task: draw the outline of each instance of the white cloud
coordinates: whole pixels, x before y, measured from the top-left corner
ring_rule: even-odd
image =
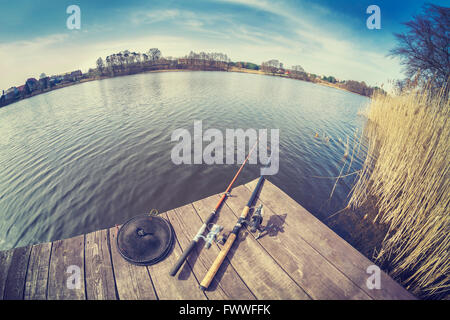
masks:
[[[63,56],[61,56],[61,44],[69,42],[69,35],[65,34],[54,34],[46,37],[40,37],[30,40],[13,42],[0,44],[0,68],[2,75],[0,78],[0,88],[6,89],[11,86],[24,84],[28,77],[38,77],[40,73],[44,72],[46,73],[59,72],[66,67],[74,63],[69,61]]]

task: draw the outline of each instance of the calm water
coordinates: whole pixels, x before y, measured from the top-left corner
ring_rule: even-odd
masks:
[[[355,128],[361,130],[364,121],[357,116],[357,111],[368,103],[368,99],[354,94],[305,82],[259,75],[217,72],[171,72],[135,75],[85,83],[43,94],[0,109],[0,249],[4,249],[73,236],[122,223],[129,218],[156,208],[161,212],[223,191],[240,165],[174,165],[169,157],[174,144],[170,140],[172,131],[178,128],[185,128],[192,132],[194,120],[203,120],[203,129],[250,128],[280,128],[280,169],[278,174],[268,178],[321,220],[345,206],[353,177],[348,177],[339,182],[333,196],[329,199],[335,180],[317,177],[337,176],[341,170],[347,137],[350,141],[350,156]],[[235,185],[242,184],[258,177],[259,165],[247,165]],[[361,162],[354,160],[350,172],[359,169]],[[330,137],[329,141],[323,138],[325,134]]]

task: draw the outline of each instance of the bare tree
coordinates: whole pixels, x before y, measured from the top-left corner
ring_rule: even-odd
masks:
[[[430,4],[423,6],[423,13],[412,18],[414,19],[403,24],[409,29],[405,33],[395,34],[398,41],[398,46],[391,51],[390,55],[399,57],[405,68],[406,75],[410,78],[418,74],[422,80],[426,81],[430,80],[437,86],[441,87],[448,81],[450,74],[450,54],[449,50],[450,44],[450,8]]]
[[[266,72],[275,73],[279,71],[281,70],[279,69],[283,69],[283,63],[275,59],[273,59],[266,62],[263,62],[261,65],[261,69]]]
[[[291,67],[291,70],[297,72],[305,72],[304,68],[302,66],[298,65],[295,65]]]
[[[96,62],[97,66],[97,68],[100,74],[103,72],[104,67],[104,63],[102,58],[100,57],[99,57]]]
[[[162,55],[161,51],[157,48],[151,48],[150,50],[149,48],[148,54],[150,61],[156,61],[160,59]]]
[[[197,53],[192,51],[188,54],[184,58],[191,67],[207,69],[213,69],[228,70],[230,61],[229,57],[225,54],[217,52],[213,52],[209,53],[203,52]]]

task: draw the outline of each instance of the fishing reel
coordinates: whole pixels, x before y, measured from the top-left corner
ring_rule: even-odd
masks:
[[[249,221],[246,220],[242,221],[242,225],[247,226],[249,227],[251,232],[254,233],[258,231],[258,233],[255,239],[259,239],[263,236],[265,232],[269,232],[275,227],[272,223],[265,226],[261,226],[261,225],[263,221],[263,205],[261,204],[255,211]],[[221,245],[224,245],[227,240],[230,233],[231,232],[224,232],[221,236],[219,240],[216,241]]]
[[[202,235],[200,236],[199,237],[204,239],[205,243],[204,248],[209,249],[214,241],[216,241],[217,235],[223,230],[223,226],[221,226],[217,224],[213,224],[209,232],[206,236],[206,237]]]
[[[253,234],[254,233],[258,230],[259,230],[261,224],[263,220],[263,205],[261,204],[255,211],[252,216],[249,224],[250,226],[250,230]]]
[[[249,225],[250,225],[250,230],[253,234],[254,233],[258,230],[258,235],[256,236],[256,240],[262,237],[264,232],[269,232],[274,226],[273,224],[269,224],[264,227],[261,227],[261,226],[263,219],[263,205],[261,204],[252,215]]]

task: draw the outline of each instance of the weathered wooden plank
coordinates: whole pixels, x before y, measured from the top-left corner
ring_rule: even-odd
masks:
[[[24,298],[24,294],[25,282],[28,264],[29,259],[31,250],[31,246],[26,247],[22,247],[14,249],[11,260],[11,262],[6,280],[4,292],[4,300],[21,300]]]
[[[41,244],[35,245],[31,248],[30,262],[29,260],[27,275],[25,284],[25,288],[24,299],[29,300],[45,300],[47,297],[47,285],[48,281],[49,267],[52,243],[45,243]]]
[[[87,299],[92,300],[117,300],[116,290],[109,247],[108,230],[105,229],[86,234],[85,245],[85,261],[86,283],[86,291]]]
[[[86,298],[85,293],[84,270],[84,234],[76,237],[68,239],[55,241],[53,242],[50,260],[50,264],[47,297],[50,300],[83,300]]]
[[[175,263],[182,252],[178,242],[176,240],[172,251],[167,258],[154,265],[148,266],[148,269],[152,278],[157,295],[159,299],[168,300],[166,299],[175,300],[205,300],[206,298],[205,294],[199,289],[199,284],[189,265],[185,265],[177,277],[172,277],[169,275],[169,271]],[[168,220],[167,213],[163,213],[162,217]],[[173,211],[168,214],[174,215]]]
[[[289,276],[274,260],[253,237],[249,236],[245,230],[239,236],[228,253],[228,258],[231,264],[255,296],[259,299],[311,299]],[[217,200],[217,195],[215,195],[195,202],[192,204],[204,222],[210,211],[214,207]],[[226,230],[231,230],[237,221],[236,217],[228,206],[222,206],[216,223],[224,226]]]
[[[285,222],[297,231],[299,236],[337,268],[370,296],[375,299],[414,299],[414,296],[393,280],[384,272],[381,273],[381,289],[375,289],[371,290],[367,288],[366,281],[370,275],[367,272],[367,267],[374,264],[315,217],[281,190],[267,180],[264,187],[261,191],[260,198],[263,203],[274,212],[279,213],[288,213]],[[256,179],[245,185],[250,191],[256,186]]]
[[[119,253],[116,244],[117,233],[119,227],[114,227],[109,229],[110,245],[115,281],[118,295],[120,300],[153,300],[157,299],[153,284],[148,271],[146,267],[134,265],[126,261]]]
[[[3,299],[4,295],[4,290],[8,273],[9,267],[10,266],[14,249],[10,249],[12,250],[0,251],[0,299]]]
[[[223,264],[217,275],[210,286],[210,290],[204,291],[209,299],[220,300],[218,299],[249,300],[254,300],[254,296],[239,276],[232,266],[228,267],[229,263],[227,258]],[[182,248],[186,248],[203,223],[192,205],[190,204],[175,209],[169,212],[168,217],[176,233],[178,241]],[[203,248],[205,241],[201,241],[196,247],[189,257],[188,262],[198,280],[205,275],[217,256],[220,250],[215,243],[208,249]],[[217,279],[221,279],[220,283]]]
[[[329,299],[370,299],[369,296],[322,256],[299,236],[297,231],[290,224],[286,223],[287,213],[283,212],[275,213],[267,207],[263,207],[263,225],[272,224],[275,226],[269,234],[264,235],[258,240],[265,249],[276,261],[308,294],[311,298],[320,300]],[[239,212],[243,207],[251,195],[251,191],[244,186],[239,186],[232,191],[232,196],[227,199],[226,205],[230,207],[233,212]],[[255,208],[262,203],[258,198],[255,205]],[[252,237],[257,237],[255,233]],[[264,183],[262,187],[264,190]]]

